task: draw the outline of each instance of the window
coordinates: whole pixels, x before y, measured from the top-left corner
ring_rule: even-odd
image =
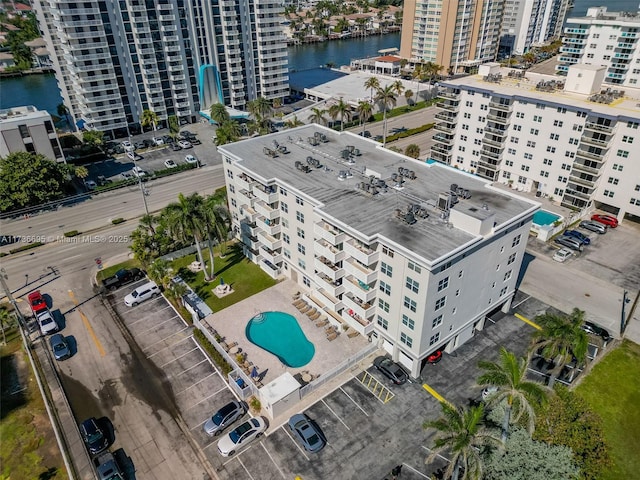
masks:
[[[514,162],[511,160],[506,160],[505,162],[507,166],[513,166]]]
[[[415,301],[410,299],[410,298],[405,296],[404,299],[404,303],[403,301],[404,306],[413,312],[416,312],[417,308],[417,305]]]
[[[281,205],[281,210],[286,213],[288,213],[288,205],[286,203],[282,202]]]
[[[392,258],[394,257],[394,250],[391,249],[383,245],[382,249],[382,253]]]
[[[301,198],[296,196],[296,204],[303,206],[304,205],[304,201]]]
[[[563,122],[559,120],[554,120],[554,126],[557,127],[561,127],[563,126]]]
[[[555,188],[554,191],[554,195],[558,195],[561,196],[563,195],[564,191],[563,189]]]
[[[447,263],[440,267],[440,272],[442,272],[451,267],[452,263],[451,261],[447,262]]]
[[[393,269],[389,264],[388,266],[385,262],[381,262],[381,272],[389,277],[392,277],[392,273]]]
[[[406,287],[411,290],[415,293],[418,293],[419,289],[419,283],[407,276],[406,281]]]
[[[629,143],[629,144],[633,143],[634,137],[626,136],[627,135],[623,136],[622,141],[624,143]]]
[[[389,311],[389,304],[381,299],[379,299],[379,303],[378,305],[380,309],[388,313]]]
[[[539,134],[539,130],[537,129],[532,128],[531,130],[530,128],[530,134],[537,136]]]
[[[412,263],[414,262],[409,262],[408,265],[408,269],[414,271],[419,274],[421,273],[421,267],[416,264]]]
[[[303,276],[303,283],[305,286],[310,287],[311,283],[310,279],[305,276]]]
[[[299,253],[303,254],[307,253],[306,252],[305,246],[299,243],[297,245],[297,249]]]
[[[232,197],[231,202],[231,203],[233,207],[237,207],[237,203],[234,197],[233,199]]]
[[[554,153],[556,152],[556,148],[555,147],[547,146],[547,152]]]
[[[563,183],[567,183],[568,180],[567,177],[559,176],[558,179],[559,182]]]
[[[524,112],[516,112],[516,118],[524,118]]]
[[[47,133],[52,134],[50,133],[55,133],[52,123],[49,120],[45,120],[44,124],[46,129]],[[631,143],[630,141],[629,143]]]
[[[282,227],[284,228],[288,228],[289,226],[289,222],[286,218],[282,218],[281,221]]]
[[[629,154],[629,152],[624,150],[618,150],[616,154],[618,156],[624,158],[628,158]]]
[[[640,127],[640,122],[633,122],[629,121],[627,124],[627,126],[628,128],[637,129]]]
[[[388,330],[388,320],[385,319],[379,315],[377,317],[377,324],[381,326],[384,330]]]
[[[569,164],[564,164],[564,162],[561,166],[561,169],[568,171],[572,170],[571,169],[571,165]]]
[[[533,159],[533,155],[530,153],[525,153],[524,155],[524,159],[528,160],[532,160]]]
[[[463,270],[461,270],[460,272],[459,270],[458,278],[462,278],[463,276]]]
[[[290,244],[290,238],[288,234],[284,233],[283,232],[282,237],[283,241],[287,244]]]
[[[435,304],[435,311],[436,311],[444,307],[446,303],[446,296],[444,296],[437,300]]]
[[[285,258],[290,259],[291,257],[290,251],[287,249],[283,249],[283,254]]]
[[[521,235],[520,234],[515,237],[514,238],[512,242],[512,247],[519,245],[521,239]]]
[[[512,270],[511,270],[507,272],[506,272],[504,276],[504,280],[502,281],[506,281],[509,280],[512,276]]]
[[[550,139],[555,141],[559,140],[559,134],[553,133],[551,134],[550,135]]]
[[[287,196],[287,190],[281,187],[280,188],[280,194],[284,196]]]
[[[296,218],[299,222],[304,223],[304,214],[299,211],[296,211]]]
[[[299,267],[303,269],[304,271],[306,268],[306,262],[302,259],[298,259],[298,263]]]
[[[613,177],[609,177],[608,179],[608,183],[615,185],[618,185],[619,179]]]
[[[432,328],[434,329],[441,325],[443,316],[441,315],[440,315],[433,319],[432,324]]]
[[[617,164],[613,164],[613,170],[618,171],[622,171],[623,169],[623,165]]]
[[[522,128],[521,125],[514,125],[514,131],[521,131]]]
[[[388,295],[390,295],[391,289],[390,285],[382,281],[380,281],[379,286],[379,290]]]
[[[604,191],[604,195],[608,197],[612,198],[614,197],[614,193],[613,191],[605,190]]]
[[[413,330],[415,325],[414,320],[413,320],[407,316],[408,315],[403,314],[402,319],[402,323],[410,329]]]
[[[405,344],[409,347],[412,347],[412,338],[407,336],[406,334],[402,332],[400,336],[400,341]]]
[[[19,125],[18,128],[22,138],[26,138],[30,137],[30,135],[28,127],[25,125]]]
[[[303,240],[305,237],[305,231],[302,229],[298,227],[297,229],[297,233],[298,237],[302,238]]]
[[[430,337],[430,341],[429,344],[430,346],[434,344],[439,341],[440,337],[440,332],[437,332],[437,333]]]
[[[438,292],[443,290],[448,287],[449,282],[449,278],[448,276],[442,279],[438,281]]]
[[[506,294],[506,293],[508,289],[508,287],[503,287],[500,292],[500,297]]]
[[[514,253],[510,255],[507,262],[507,265],[509,265],[515,262],[516,256],[518,254]]]
[[[511,143],[517,144],[519,141],[518,137],[511,137],[510,139]]]
[[[546,171],[541,170],[540,172],[540,176],[545,177],[545,178],[549,177],[549,173],[550,172]]]
[[[536,142],[534,141],[527,141],[527,147],[535,148],[536,146]]]

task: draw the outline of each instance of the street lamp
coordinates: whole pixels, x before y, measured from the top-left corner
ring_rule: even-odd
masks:
[[[132,151],[131,151],[133,159],[134,166],[134,170],[138,180],[138,184],[141,192],[144,206],[147,217],[149,214],[148,206],[146,201],[146,197],[148,194],[148,190],[145,189],[142,183],[142,177],[137,167],[135,150],[131,141],[131,136],[129,126],[127,121],[127,134],[129,143],[132,147]]]
[[[624,289],[623,295],[621,313],[620,335],[622,336],[623,335],[626,328],[626,324],[625,305],[631,301],[628,297],[628,291]]]

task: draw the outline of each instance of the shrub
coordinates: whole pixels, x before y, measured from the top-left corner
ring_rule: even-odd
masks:
[[[63,235],[68,238],[70,237],[74,237],[80,234],[81,233],[77,230],[74,230],[63,233],[65,234]]]
[[[124,218],[118,217],[120,218],[113,219],[111,223],[115,225],[123,223],[126,221]]]
[[[42,242],[35,242],[13,249],[10,250],[9,253],[12,254],[27,250],[38,247],[45,244]]]
[[[213,345],[208,339],[203,332],[196,328],[194,331],[194,336],[198,342],[220,369],[225,378],[233,369],[232,367],[216,349]]]
[[[254,396],[253,395],[249,401],[249,405],[252,411],[256,413],[260,412],[261,410],[261,403],[259,399]]]

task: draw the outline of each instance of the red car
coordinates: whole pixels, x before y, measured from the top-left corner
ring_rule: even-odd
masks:
[[[44,311],[48,308],[46,303],[43,297],[39,291],[34,291],[28,295],[28,301],[33,314],[37,316],[40,313]]]
[[[439,362],[442,358],[442,352],[441,350],[437,350],[431,354],[427,356],[427,363],[431,364],[435,364]]]
[[[605,215],[595,214],[596,215],[592,215],[591,220],[599,222],[612,228],[616,228],[618,226],[618,222],[617,218],[614,217],[609,215]]]

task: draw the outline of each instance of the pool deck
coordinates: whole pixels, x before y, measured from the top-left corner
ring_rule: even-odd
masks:
[[[343,331],[334,341],[327,340],[323,327],[316,327],[316,321],[311,321],[307,315],[300,313],[292,304],[295,292],[306,292],[292,280],[286,280],[274,286],[208,317],[205,321],[214,328],[228,345],[236,341],[241,352],[246,354],[247,360],[257,367],[264,385],[287,371],[294,375],[305,371],[316,377],[329,370],[367,346],[369,341],[360,335],[350,339]],[[263,311],[278,311],[287,313],[295,317],[308,340],[314,344],[315,354],[311,361],[303,367],[293,368],[285,366],[276,356],[249,342],[245,335],[245,327],[252,317]]]

